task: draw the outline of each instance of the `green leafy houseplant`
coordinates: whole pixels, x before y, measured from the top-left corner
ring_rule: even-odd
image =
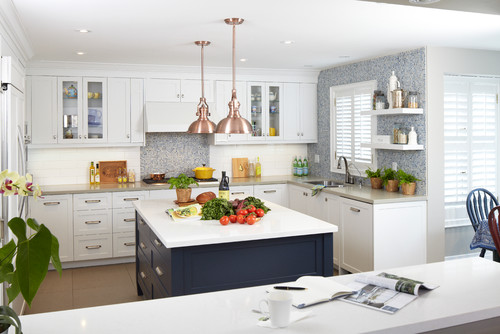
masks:
[[[399,171],[398,169],[398,174],[399,186],[401,186],[403,194],[406,195],[412,195],[415,193],[416,185],[416,181],[420,181],[420,179],[417,179],[414,175],[407,173],[400,169]]]
[[[182,173],[178,177],[169,179],[168,181],[171,190],[174,186],[176,188],[177,200],[178,203],[185,203],[191,201],[191,195],[192,189],[188,185],[194,184],[199,185],[193,178],[189,177]]]
[[[371,168],[368,168],[365,172],[368,178],[370,178],[371,186],[372,189],[381,189],[382,187],[382,183],[383,181],[381,177],[382,175],[381,169],[379,167],[376,171],[372,171]]]
[[[380,168],[379,167],[376,171],[372,171],[371,168],[368,168],[365,172],[368,178],[381,178],[382,174],[382,172]]]
[[[384,172],[382,176],[383,184],[386,188],[387,191],[392,192],[396,192],[399,190],[398,179],[398,175],[396,171],[391,168],[384,168]]]
[[[56,237],[43,224],[39,225],[34,219],[29,218],[25,220],[19,217],[14,217],[8,223],[8,227],[16,237],[17,241],[13,239],[0,248],[0,282],[8,284],[7,293],[10,303],[20,294],[30,307],[39,288],[47,273],[50,261],[61,276],[62,269],[59,257],[59,243]],[[4,196],[16,195],[25,196],[32,194],[36,198],[42,194],[38,185],[33,185],[31,175],[20,176],[15,172],[5,170],[0,173],[0,193]],[[16,333],[22,333],[20,321],[15,312],[8,305],[1,305],[0,310],[0,333],[12,326],[16,328]],[[28,226],[36,233],[27,236]]]

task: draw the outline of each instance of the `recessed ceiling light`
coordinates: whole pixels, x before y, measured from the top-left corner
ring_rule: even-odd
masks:
[[[424,5],[435,3],[439,2],[441,0],[409,0],[409,2],[413,4]]]
[[[78,29],[75,31],[82,33],[88,33],[92,31],[85,29],[84,29]]]
[[[241,57],[240,62],[245,62],[248,60],[246,58],[242,58]]]
[[[87,53],[81,51],[77,51],[76,54],[79,55],[83,55]]]
[[[286,40],[279,42],[286,45],[289,45],[295,43],[294,41],[290,40]]]

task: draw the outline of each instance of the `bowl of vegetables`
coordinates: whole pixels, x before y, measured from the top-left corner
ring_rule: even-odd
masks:
[[[202,216],[201,220],[218,220],[223,225],[227,225],[231,223],[247,224],[252,225],[261,219],[270,209],[259,199],[251,196],[241,200],[236,199],[231,202],[221,198],[216,198],[206,202],[202,209]]]

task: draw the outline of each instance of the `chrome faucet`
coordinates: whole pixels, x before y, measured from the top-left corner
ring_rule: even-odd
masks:
[[[343,159],[345,163],[345,172],[346,170],[345,179],[345,183],[352,184],[354,184],[354,176],[351,175],[349,171],[348,166],[347,160],[344,156],[340,156],[338,162],[337,169],[341,169],[341,160]]]

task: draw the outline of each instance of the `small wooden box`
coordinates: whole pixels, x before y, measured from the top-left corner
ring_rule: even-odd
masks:
[[[117,177],[119,168],[127,170],[127,161],[125,160],[123,161],[99,161],[100,183],[118,183]]]

